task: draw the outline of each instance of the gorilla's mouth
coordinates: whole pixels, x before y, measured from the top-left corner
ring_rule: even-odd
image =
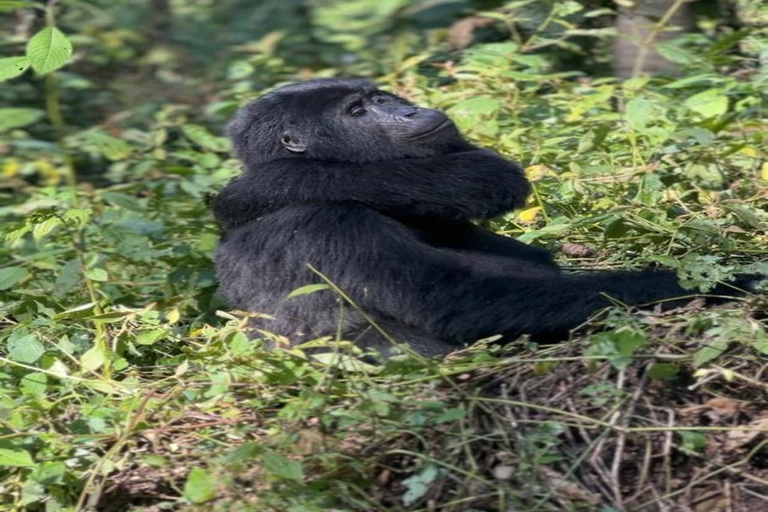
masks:
[[[422,138],[436,133],[440,131],[453,124],[453,122],[449,119],[445,119],[436,125],[427,129],[427,130],[415,134],[408,137],[414,139],[418,138]]]

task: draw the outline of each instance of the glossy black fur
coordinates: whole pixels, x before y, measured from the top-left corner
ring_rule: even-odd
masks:
[[[366,314],[394,338],[427,355],[441,354],[495,333],[511,339],[523,333],[535,335],[564,332],[585,322],[593,313],[612,304],[640,305],[687,295],[672,272],[606,272],[583,274],[562,274],[548,252],[477,227],[470,220],[492,217],[523,205],[530,188],[519,166],[489,151],[472,146],[455,131],[443,131],[436,139],[417,143],[407,137],[403,143],[380,126],[372,114],[368,130],[351,130],[338,106],[351,94],[371,95],[377,89],[369,83],[355,80],[324,80],[279,89],[243,108],[230,125],[230,134],[245,168],[243,174],[223,189],[215,201],[214,211],[225,233],[216,258],[221,293],[233,308],[273,316],[253,323],[256,328],[286,336],[295,343],[337,333],[363,346],[385,350],[390,344],[366,321]],[[288,299],[289,292],[308,284],[324,282],[311,266],[345,292],[365,314],[347,305],[330,289]],[[302,153],[289,152],[279,143],[283,136],[308,144]]]

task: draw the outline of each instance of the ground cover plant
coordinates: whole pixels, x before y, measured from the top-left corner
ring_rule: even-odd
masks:
[[[687,285],[705,291],[739,271],[766,272],[768,207],[766,15],[759,2],[735,2],[741,23],[733,27],[721,15],[697,18],[698,29],[666,42],[658,51],[677,68],[674,74],[616,79],[609,69],[612,2],[468,2],[268,1],[258,8],[246,1],[54,2],[0,1],[0,102],[0,510],[60,511],[259,510],[291,511],[541,510],[628,511],[756,511],[768,506],[768,337],[764,291],[708,310],[695,301],[673,312],[638,312],[619,307],[607,310],[561,345],[539,346],[524,338],[502,348],[490,340],[437,361],[406,352],[378,366],[362,362],[345,340],[326,339],[268,351],[241,332],[248,314],[229,310],[216,297],[212,258],[219,237],[208,199],[239,172],[222,127],[239,105],[284,82],[324,76],[362,76],[418,103],[446,110],[474,142],[521,162],[535,190],[524,209],[491,221],[493,230],[556,251],[559,264],[574,270],[641,268],[656,264],[676,269]],[[308,353],[317,344],[333,348],[323,355]]]

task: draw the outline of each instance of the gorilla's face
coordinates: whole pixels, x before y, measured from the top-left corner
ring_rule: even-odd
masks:
[[[307,158],[332,161],[365,162],[427,157],[468,148],[452,121],[441,111],[414,106],[404,98],[379,90],[368,81],[327,79],[311,81],[279,88],[241,109],[230,126],[230,133],[239,156],[247,165],[283,158]]]

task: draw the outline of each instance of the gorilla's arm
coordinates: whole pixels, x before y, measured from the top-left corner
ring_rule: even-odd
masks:
[[[461,254],[433,247],[421,241],[410,229],[394,220],[371,210],[357,206],[307,207],[286,208],[275,214],[289,216],[305,227],[295,231],[297,239],[313,245],[305,253],[314,255],[311,263],[343,290],[364,309],[384,318],[394,318],[442,339],[464,342],[495,334],[547,333],[577,327],[597,311],[616,302],[628,305],[640,305],[667,299],[691,296],[691,292],[681,289],[673,272],[611,272],[582,275],[509,275],[494,277],[472,269]]]
[[[415,230],[422,240],[433,246],[480,253],[488,255],[527,260],[536,263],[555,266],[552,254],[548,250],[523,243],[512,238],[499,235],[466,221],[435,220],[419,218],[420,219],[402,219],[403,223]]]
[[[491,152],[483,150],[472,150],[423,159],[407,159],[368,163],[330,162],[295,158],[273,161],[245,171],[243,175],[227,185],[215,199],[214,214],[224,227],[230,229],[288,205],[314,203],[355,202],[394,216],[434,217],[461,220],[491,217],[522,205],[531,188],[519,166]]]

